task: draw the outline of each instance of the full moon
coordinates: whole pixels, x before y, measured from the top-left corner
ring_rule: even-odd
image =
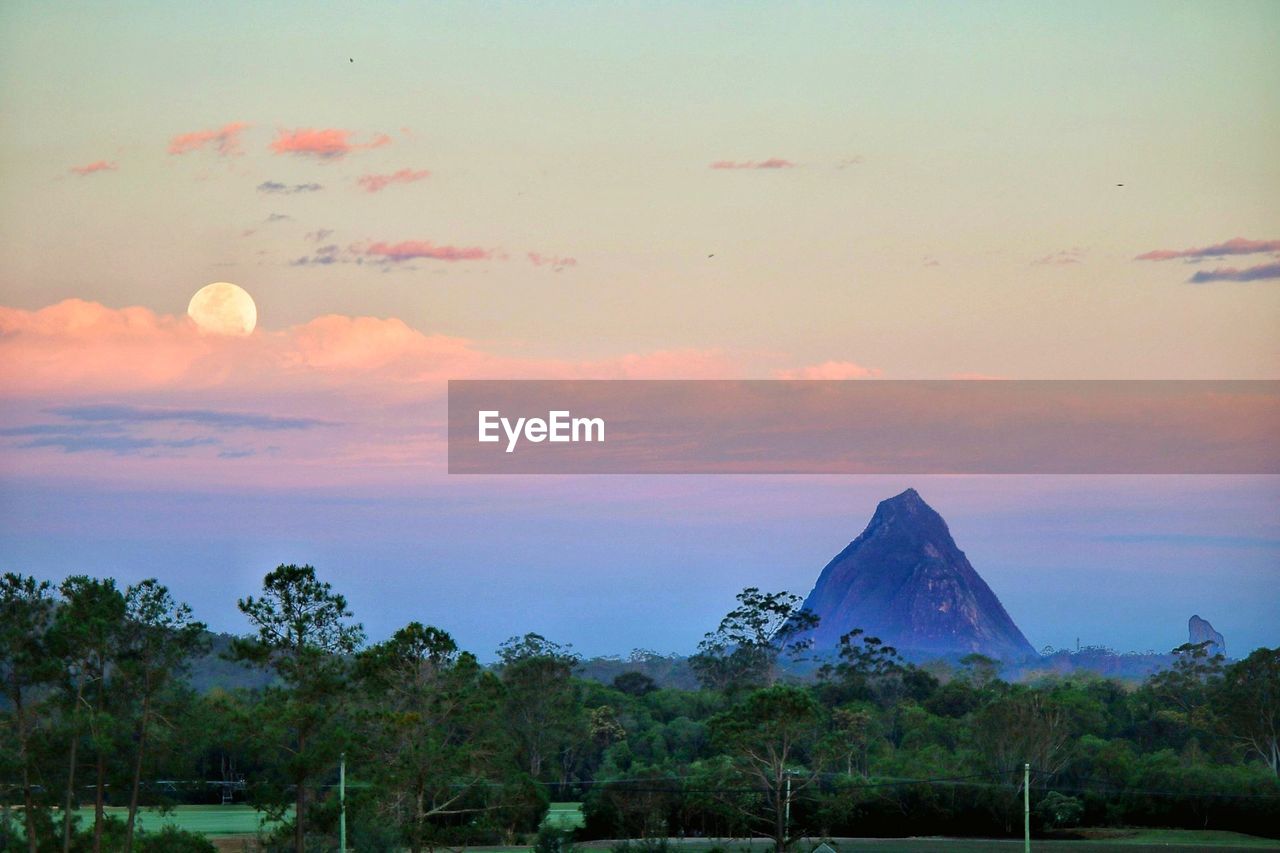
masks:
[[[232,283],[218,282],[206,285],[196,292],[190,301],[187,312],[202,332],[225,335],[244,336],[249,334],[255,329],[257,318],[257,309],[252,297],[242,288]]]

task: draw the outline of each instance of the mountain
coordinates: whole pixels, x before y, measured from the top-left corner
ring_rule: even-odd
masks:
[[[1210,655],[1222,654],[1226,656],[1226,648],[1224,636],[1214,629],[1211,623],[1194,614],[1188,621],[1189,644],[1198,644],[1206,641],[1210,643],[1207,650]]]
[[[997,598],[956,545],[943,519],[911,488],[880,503],[866,529],[824,568],[803,607],[820,617],[819,626],[801,637],[811,639],[817,652],[835,650],[842,635],[857,627],[893,646],[908,658],[954,657],[976,652],[1011,664],[1037,655]]]

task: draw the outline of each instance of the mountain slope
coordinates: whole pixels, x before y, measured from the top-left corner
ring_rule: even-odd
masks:
[[[912,489],[880,503],[866,529],[824,568],[804,606],[821,618],[818,628],[807,634],[818,651],[835,649],[841,636],[856,627],[893,645],[910,658],[961,655],[976,652],[1011,663],[1035,656],[1035,651],[998,600],[954,542],[943,518]]]

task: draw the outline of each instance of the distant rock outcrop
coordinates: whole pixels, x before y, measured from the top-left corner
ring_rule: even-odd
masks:
[[[1188,621],[1189,643],[1194,644],[1206,642],[1211,643],[1206,649],[1211,656],[1217,654],[1226,655],[1226,648],[1224,636],[1214,629],[1211,623],[1195,614]]]
[[[914,489],[881,502],[865,531],[826,566],[803,606],[821,619],[817,627],[801,636],[812,640],[816,652],[835,650],[842,635],[857,627],[891,645],[907,656],[916,659],[980,653],[1012,664],[1036,656],[1036,652],[955,543],[942,517],[924,502]]]

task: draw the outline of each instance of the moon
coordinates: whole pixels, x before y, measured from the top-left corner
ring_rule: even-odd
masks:
[[[254,330],[257,320],[257,308],[252,298],[242,287],[226,282],[216,282],[207,285],[198,290],[189,302],[187,314],[196,324],[201,331],[213,334],[237,336],[247,336]]]

